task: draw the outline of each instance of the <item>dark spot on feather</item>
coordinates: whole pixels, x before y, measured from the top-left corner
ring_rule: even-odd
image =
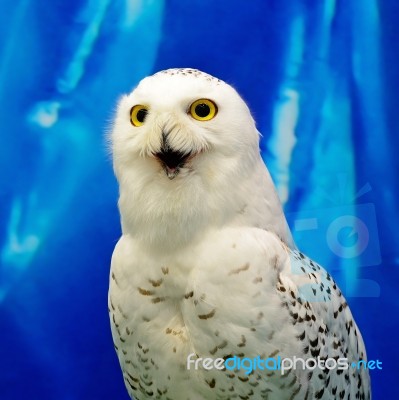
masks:
[[[206,382],[209,386],[210,388],[214,388],[216,384],[216,382],[214,378],[210,381],[205,380],[207,381]]]
[[[231,270],[228,275],[239,274],[241,272],[247,271],[249,269],[250,265],[251,264],[247,263],[245,264],[241,267]]]
[[[156,292],[149,290],[143,289],[140,287],[138,287],[138,290],[140,294],[147,296],[153,295]]]
[[[213,355],[217,352],[218,348],[216,345],[212,350],[209,350],[209,352],[212,356]]]
[[[211,318],[215,315],[216,309],[213,309],[212,311],[207,314],[204,314],[198,315],[198,318],[204,320]]]
[[[149,281],[152,285],[154,287],[158,287],[163,283],[163,279],[162,278],[158,280],[155,280],[149,279]]]
[[[157,297],[152,299],[152,303],[156,304],[157,303],[165,301],[166,298],[164,297]]]
[[[304,330],[303,333],[297,336],[298,339],[302,341],[303,340],[304,340],[306,333]]]

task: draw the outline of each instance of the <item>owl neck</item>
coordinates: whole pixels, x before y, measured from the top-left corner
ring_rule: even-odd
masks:
[[[123,233],[132,236],[153,251],[170,251],[188,246],[198,241],[206,234],[207,230],[220,229],[226,226],[240,226],[255,227],[273,232],[290,247],[294,246],[291,235],[276,192],[268,171],[259,157],[249,174],[240,177],[232,176],[231,179],[220,180],[213,185],[208,182],[204,185],[201,179],[192,179],[168,182],[149,181],[141,187],[137,187],[137,179],[129,182],[120,182],[120,195],[119,204],[121,215]]]
[[[129,191],[125,192],[121,189],[119,204],[121,215],[122,232],[141,242],[142,246],[146,247],[153,252],[165,252],[169,253],[177,249],[181,249],[193,243],[213,225],[208,208],[202,204],[198,204],[192,194],[183,195],[179,198],[175,198],[168,200],[169,195],[159,198],[153,198],[153,202],[146,200],[146,196],[133,196],[129,195]],[[127,201],[131,197],[136,197],[135,201]],[[130,207],[130,204],[135,204],[134,208]]]

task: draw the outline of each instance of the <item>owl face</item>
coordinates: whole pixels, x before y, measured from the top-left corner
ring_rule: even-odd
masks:
[[[183,69],[162,71],[143,80],[132,93],[122,98],[119,104],[111,139],[115,174],[119,182],[119,204],[123,231],[140,237],[143,246],[151,246],[158,251],[182,246],[200,236],[201,229],[206,229],[212,224],[221,225],[245,206],[248,194],[246,190],[237,190],[237,182],[241,187],[254,175],[255,165],[260,163],[258,142],[259,136],[247,106],[232,87],[211,76],[195,70]]]
[[[112,137],[115,170],[119,178],[128,171],[140,171],[144,175],[162,181],[182,180],[195,176],[205,178],[226,173],[237,163],[245,164],[245,160],[258,145],[258,135],[248,108],[234,89],[225,83],[207,74],[191,69],[173,69],[160,72],[142,80],[135,90],[120,101]]]

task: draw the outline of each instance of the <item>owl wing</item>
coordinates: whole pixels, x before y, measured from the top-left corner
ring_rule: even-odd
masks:
[[[289,248],[284,245],[288,258],[278,277],[277,290],[281,295],[283,305],[290,315],[292,324],[297,327],[299,333],[297,337],[303,344],[304,356],[321,360],[346,358],[349,365],[348,369],[324,369],[317,368],[307,374],[307,379],[311,380],[309,398],[324,399],[371,399],[369,374],[362,363],[360,369],[353,368],[352,363],[358,364],[361,360],[367,360],[364,342],[343,294],[330,274],[315,262],[298,250]],[[328,366],[333,366],[334,361],[328,361]]]

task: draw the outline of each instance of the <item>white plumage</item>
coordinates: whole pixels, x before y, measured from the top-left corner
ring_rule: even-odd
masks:
[[[187,356],[192,353],[202,358],[257,357],[348,358],[350,363],[366,358],[363,341],[344,298],[329,274],[295,248],[279,201],[269,174],[259,154],[259,135],[247,106],[231,86],[207,74],[191,69],[170,69],[144,79],[133,92],[120,100],[112,136],[114,167],[119,183],[122,236],[115,249],[112,260],[109,299],[109,307],[113,337],[128,392],[132,398],[185,400],[222,399],[370,399],[369,376],[366,370],[291,369],[285,376],[278,371],[255,371],[248,375],[243,371],[186,369]]]

